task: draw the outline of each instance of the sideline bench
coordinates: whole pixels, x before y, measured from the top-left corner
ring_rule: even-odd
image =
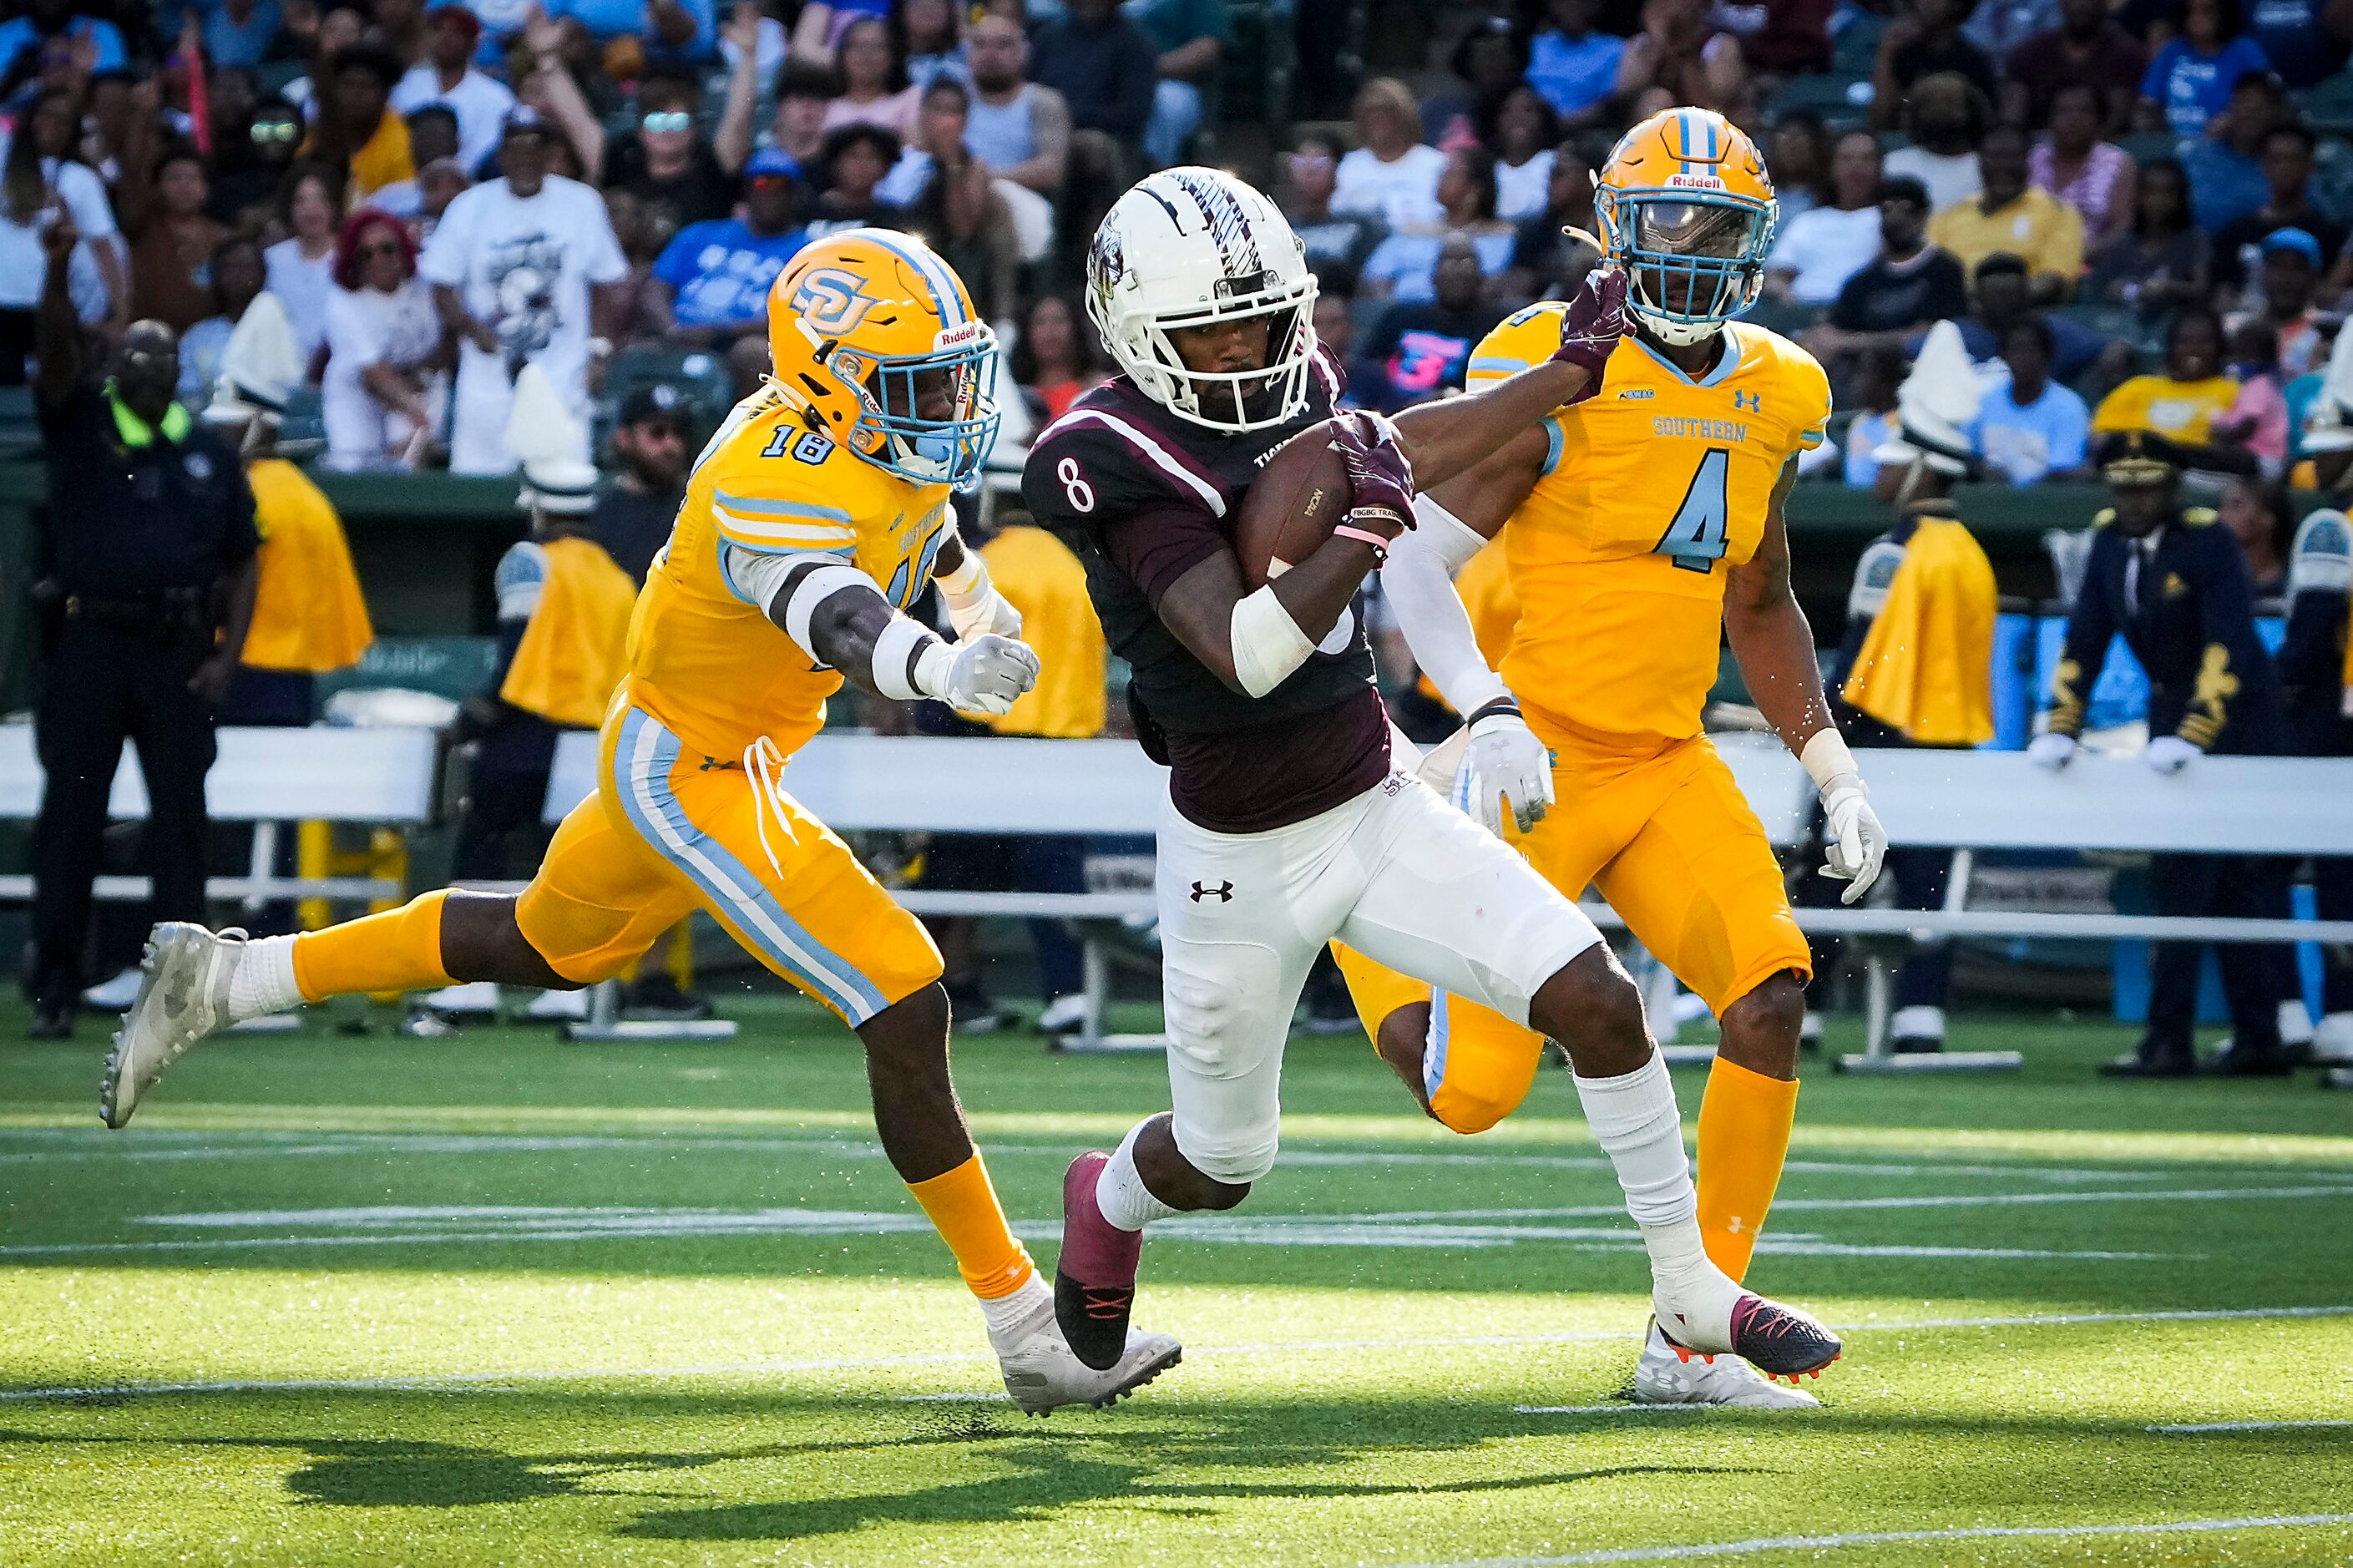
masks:
[[[1953,847],[1957,852],[1944,910],[1923,912],[1873,907],[1798,910],[1808,933],[1866,939],[1868,1054],[1843,1061],[1849,1070],[1989,1070],[2016,1066],[2015,1053],[1958,1053],[1896,1058],[1887,1050],[1889,952],[1918,936],[2353,942],[2353,923],[1968,910],[1973,851],[2000,849],[2163,851],[2288,855],[2353,853],[2353,759],[2203,758],[2175,778],[2158,777],[2136,760],[2085,754],[2054,775],[2013,752],[1870,751],[1861,758],[1875,806],[1896,846]],[[1137,836],[1155,830],[1166,774],[1129,742],[821,734],[794,756],[784,772],[785,787],[818,817],[839,829]],[[1802,768],[1774,736],[1733,733],[1715,740],[1778,848],[1795,848],[1805,841],[1816,793]],[[914,913],[1111,919],[1153,912],[1150,890],[1054,894],[910,889],[893,892]],[[594,789],[595,738],[583,732],[560,742],[546,805],[553,820]],[[1104,976],[1101,954],[1088,943],[1089,1024],[1081,1043],[1095,1046]],[[1606,904],[1583,905],[1605,930],[1624,926]]]
[[[207,897],[248,903],[307,898],[360,901],[406,897],[404,884],[390,877],[285,877],[274,871],[280,824],[315,820],[386,826],[410,826],[431,820],[435,795],[437,736],[429,730],[317,726],[303,729],[226,727],[217,731],[218,756],[206,779],[207,811],[216,821],[253,823],[256,828],[249,868],[246,876],[209,878]],[[29,723],[0,724],[0,819],[32,820],[37,814],[45,783]],[[144,817],[149,805],[135,750],[127,744],[111,786],[108,815],[116,820]],[[148,877],[99,877],[94,892],[102,900],[138,900],[149,896]],[[28,875],[0,876],[0,900],[29,900],[33,880]]]

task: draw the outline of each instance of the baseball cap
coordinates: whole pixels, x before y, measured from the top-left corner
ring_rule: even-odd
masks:
[[[744,164],[743,177],[747,182],[763,178],[783,178],[797,181],[803,178],[804,173],[800,163],[782,148],[767,147],[754,152]]]
[[[425,24],[428,26],[446,22],[459,26],[478,39],[482,30],[482,25],[479,17],[465,5],[446,3],[431,5],[424,14]]]
[[[2291,252],[2303,256],[2316,270],[2323,266],[2322,248],[2316,237],[2308,231],[2300,227],[2288,226],[2273,230],[2262,240],[2261,250],[2266,256],[2277,252]]]
[[[621,400],[617,412],[618,424],[631,426],[654,418],[676,419],[683,415],[688,399],[673,385],[665,382],[650,382],[634,386]]]
[[[555,128],[549,119],[529,105],[519,103],[506,113],[502,126],[502,137],[519,134],[555,135]]]

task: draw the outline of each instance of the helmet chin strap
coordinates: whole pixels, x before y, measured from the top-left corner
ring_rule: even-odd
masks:
[[[1721,333],[1726,323],[1723,321],[1693,322],[1673,321],[1658,317],[1636,305],[1632,310],[1641,320],[1644,328],[1662,342],[1677,347],[1690,347],[1704,342]]]

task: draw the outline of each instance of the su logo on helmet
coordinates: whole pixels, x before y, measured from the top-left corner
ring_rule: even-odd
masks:
[[[790,308],[820,334],[836,337],[854,331],[879,300],[863,291],[866,279],[858,274],[840,268],[817,268],[804,276],[790,300]]]

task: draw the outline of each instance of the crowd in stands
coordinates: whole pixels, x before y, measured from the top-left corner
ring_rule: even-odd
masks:
[[[711,351],[744,386],[758,375],[765,287],[807,239],[864,223],[919,232],[959,268],[1050,415],[1100,371],[1069,300],[1096,216],[1137,173],[1200,153],[1235,28],[1229,0],[562,0],[330,4],[293,0],[29,0],[0,30],[0,384],[25,377],[47,224],[72,216],[76,307],[98,337],[153,317],[184,334],[186,396],[201,401],[230,327],[261,291],[283,303],[324,405],[328,467],[509,471],[502,414],[519,365],[535,362],[585,414],[616,356],[642,342]],[[1344,119],[1276,128],[1266,170],[1334,304],[1320,318],[1362,404],[1391,409],[1461,386],[1471,346],[1510,310],[1568,289],[1593,260],[1591,178],[1626,123],[1671,103],[1720,108],[1766,145],[1782,210],[1758,320],[1800,337],[1831,366],[1841,405],[1869,424],[1889,412],[1890,364],[1939,320],[1957,320],[1989,390],[1979,448],[1990,474],[2021,484],[2084,475],[2085,433],[2140,426],[2196,448],[2219,471],[2308,480],[2295,410],[2309,405],[2353,279],[2339,205],[2353,194],[2353,146],[2329,136],[2353,19],[2327,0],[1526,0],[1437,8],[1428,69],[1360,80]],[[1819,453],[1815,476],[1870,483],[1867,448]],[[1330,4],[1297,8],[1301,49],[1330,33]]]

